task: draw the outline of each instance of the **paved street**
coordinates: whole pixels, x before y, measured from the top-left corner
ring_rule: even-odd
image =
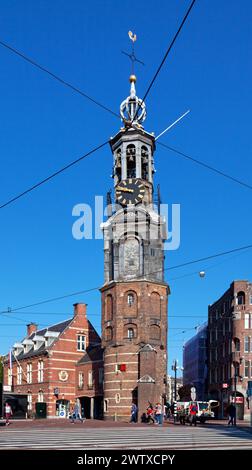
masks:
[[[19,428],[13,429],[4,427],[0,429],[0,449],[83,449],[166,449],[170,450],[174,449],[186,449],[190,450],[203,449],[252,449],[252,435],[244,430],[228,428],[223,426],[195,427],[169,426],[161,428],[152,426],[148,427],[133,426],[123,427],[85,428],[85,423],[82,425],[73,425],[66,428],[56,428],[32,427],[23,429]]]

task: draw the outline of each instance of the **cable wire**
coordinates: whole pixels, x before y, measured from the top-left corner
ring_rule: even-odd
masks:
[[[30,187],[24,191],[13,197],[1,205],[0,204],[0,209],[2,209],[7,206],[11,204],[25,195],[31,192],[42,185],[46,183],[52,179],[78,163],[95,152],[102,148],[110,142],[108,141],[107,141],[94,148],[82,156],[63,167],[53,173],[37,183]]]
[[[244,246],[221,252],[211,255],[205,257],[199,258],[182,263],[172,266],[165,268],[162,270],[158,270],[151,272],[145,274],[145,276],[149,276],[160,272],[172,270],[176,269],[201,262],[227,255],[231,253],[235,253],[239,252],[243,250],[247,250],[252,248],[252,244]],[[92,291],[100,290],[101,286],[95,287],[75,292],[61,296],[48,299],[24,306],[2,311],[0,314],[10,313],[40,305],[53,302],[81,294],[88,293]],[[137,276],[133,279],[141,279],[145,280],[145,278],[142,274],[141,276]]]
[[[71,89],[80,95],[98,106],[104,110],[117,117],[121,117],[119,115],[109,108],[101,103],[70,83],[53,73],[48,69],[47,68],[42,66],[38,63],[13,47],[1,40],[0,41],[0,45],[2,46],[23,59],[35,67],[44,72],[52,78],[53,78],[65,86]]]
[[[232,176],[206,163],[191,156],[180,151],[179,150],[167,145],[162,142],[158,142],[158,144],[167,149],[175,153],[184,158],[189,160],[218,174],[232,181],[249,189],[252,189],[252,186],[247,183]]]

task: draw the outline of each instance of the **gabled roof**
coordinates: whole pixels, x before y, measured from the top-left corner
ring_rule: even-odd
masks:
[[[24,338],[23,341],[26,339],[33,340],[34,337],[40,335],[38,336],[43,336],[45,335],[47,331],[52,331],[57,332],[60,334],[68,327],[72,320],[72,318],[56,324],[32,333],[31,335]],[[44,342],[39,348],[35,350],[34,348],[30,349],[31,350],[26,353],[22,352],[16,356],[18,360],[22,360],[28,358],[30,358],[34,356],[43,355],[47,354],[48,349],[50,349],[50,346],[48,347],[45,346]],[[15,357],[13,353],[12,356],[12,360],[15,361]],[[7,355],[6,358],[7,360]]]

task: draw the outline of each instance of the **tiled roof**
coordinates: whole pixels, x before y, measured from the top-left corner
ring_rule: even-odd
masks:
[[[30,336],[26,336],[22,341],[25,339],[30,339],[32,340],[35,336],[36,335],[43,336],[45,335],[47,331],[52,331],[57,332],[61,334],[68,326],[71,322],[72,318],[67,320],[37,331],[32,333]],[[21,360],[35,356],[42,355],[46,354],[48,349],[50,349],[50,346],[48,347],[45,346],[45,342],[37,349],[35,351],[33,347],[29,352],[25,353],[22,352],[18,355],[17,356],[18,360]],[[15,357],[12,353],[12,358],[13,362],[15,361]],[[4,361],[8,360],[8,356],[6,356]]]

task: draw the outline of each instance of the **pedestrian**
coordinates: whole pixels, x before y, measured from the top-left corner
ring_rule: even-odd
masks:
[[[130,422],[136,423],[137,421],[137,414],[138,410],[137,405],[133,402],[132,401],[131,410],[131,417]]]
[[[232,402],[227,409],[229,418],[228,425],[228,427],[231,423],[231,426],[234,426],[235,424],[236,411],[236,407]]]
[[[198,407],[196,402],[191,402],[189,409],[190,419],[190,425],[191,427],[193,423],[195,427],[197,424],[197,417]]]
[[[5,409],[6,425],[8,426],[10,424],[9,420],[11,417],[13,413],[11,407],[7,401],[5,404]]]
[[[82,424],[84,420],[81,416],[80,408],[79,405],[78,400],[76,400],[72,411],[71,420],[72,418],[71,423],[75,423],[76,420],[78,420],[82,422]]]
[[[185,425],[186,423],[186,416],[185,409],[183,405],[181,405],[181,407],[179,411],[179,420],[181,425]]]
[[[162,406],[159,401],[158,403],[156,403],[155,410],[155,414],[156,424],[158,425],[162,425],[163,423],[163,419]]]
[[[147,413],[147,423],[150,424],[151,424],[151,421],[154,425],[155,421],[154,416],[154,411],[153,406],[149,401],[149,404],[147,408],[146,415]]]

